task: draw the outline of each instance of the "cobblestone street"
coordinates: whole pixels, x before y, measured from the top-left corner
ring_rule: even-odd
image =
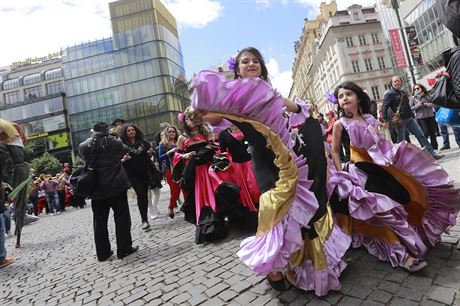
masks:
[[[7,255],[17,258],[14,264],[0,270],[0,300],[2,305],[206,305],[394,305],[408,306],[415,305],[460,305],[460,225],[455,226],[442,242],[428,252],[426,259],[429,266],[420,272],[412,274],[400,269],[395,269],[385,262],[380,262],[363,249],[349,250],[346,256],[349,266],[341,276],[342,288],[340,292],[333,292],[322,298],[317,298],[311,293],[303,293],[292,289],[282,293],[271,290],[263,277],[256,276],[235,256],[241,241],[248,234],[231,228],[229,237],[220,243],[201,245],[194,244],[194,227],[183,220],[183,214],[178,214],[171,220],[165,215],[169,190],[163,187],[160,204],[163,216],[151,222],[152,229],[148,232],[141,231],[140,216],[134,199],[130,199],[130,205],[134,245],[139,245],[139,251],[120,261],[114,255],[109,261],[100,263],[96,259],[93,239],[91,206],[78,210],[71,208],[59,216],[44,216],[37,223],[24,227],[21,249],[14,249],[15,237],[6,238]],[[460,151],[456,147],[445,152],[445,157],[439,161],[456,181],[460,182]],[[113,220],[110,216],[110,235],[113,251],[115,247]]]

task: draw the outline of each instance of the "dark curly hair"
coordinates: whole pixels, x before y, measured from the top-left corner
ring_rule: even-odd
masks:
[[[120,132],[120,137],[123,142],[129,142],[129,140],[127,136],[127,131],[128,127],[132,127],[135,129],[136,133],[136,143],[140,142],[144,140],[144,135],[141,129],[134,124],[130,123],[129,124],[125,124],[122,128]]]
[[[362,114],[370,114],[371,100],[368,94],[364,92],[362,88],[355,83],[353,82],[348,82],[348,81],[343,83],[336,88],[334,92],[334,96],[335,96],[338,102],[338,98],[338,93],[340,89],[345,89],[353,91],[358,97],[359,101],[358,103],[359,107],[359,112]],[[342,117],[346,115],[344,111],[340,106],[339,101],[338,103],[337,101],[337,111],[338,117]]]
[[[234,74],[234,79],[237,79],[241,77],[237,74],[237,73],[239,66],[239,62],[241,58],[242,55],[246,52],[248,52],[252,54],[258,59],[261,66],[261,74],[260,78],[261,78],[266,81],[269,82],[268,75],[268,70],[265,64],[264,58],[263,57],[259,50],[253,47],[248,47],[238,52],[238,53],[236,57],[236,62]]]

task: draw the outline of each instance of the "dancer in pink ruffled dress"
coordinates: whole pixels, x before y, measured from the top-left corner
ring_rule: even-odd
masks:
[[[305,158],[294,153],[295,141],[291,138],[288,119],[284,115],[285,110],[292,112],[301,112],[303,107],[283,98],[269,83],[267,69],[262,56],[256,48],[247,48],[239,52],[229,68],[235,72],[235,80],[227,81],[224,75],[211,71],[202,71],[192,81],[191,86],[194,90],[192,98],[192,105],[195,109],[194,115],[196,122],[207,121],[216,126],[230,122],[242,131],[249,145],[255,176],[260,190],[258,227],[256,235],[243,240],[238,256],[258,275],[267,275],[268,282],[275,290],[286,290],[285,277],[297,287],[306,290],[314,290],[316,295],[323,296],[330,290],[340,290],[339,276],[346,265],[342,258],[352,239],[335,224],[332,212],[326,202],[318,214],[320,206],[314,194],[310,189],[314,182],[308,178],[309,170]],[[322,134],[318,135],[322,146]]]
[[[435,245],[440,239],[442,233],[455,223],[459,200],[459,190],[455,189],[446,172],[431,156],[428,152],[404,141],[394,145],[378,132],[378,122],[370,113],[370,98],[359,86],[351,82],[346,82],[336,88],[334,95],[338,101],[338,113],[339,117],[334,126],[329,183],[329,191],[332,195],[331,200],[336,217],[342,229],[352,237],[354,247],[365,246],[369,253],[381,260],[388,261],[395,267],[400,266],[412,272],[420,270],[428,264],[422,259],[428,248]],[[342,143],[350,149],[349,161],[343,168],[339,156],[339,148]]]

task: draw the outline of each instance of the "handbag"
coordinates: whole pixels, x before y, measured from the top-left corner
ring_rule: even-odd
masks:
[[[96,150],[92,159],[89,163],[82,165],[75,169],[71,175],[70,180],[71,185],[74,187],[73,190],[75,195],[87,197],[92,195],[96,189],[96,176],[94,164],[98,154],[100,147],[98,143]],[[93,152],[96,141],[95,137],[93,144],[92,149]]]
[[[430,97],[433,104],[446,108],[448,108],[460,110],[460,99],[456,96],[450,76],[448,72],[442,72],[440,75],[431,91]]]
[[[401,94],[400,97],[400,102],[397,108],[396,112],[393,113],[391,117],[391,124],[396,127],[400,125],[402,120],[402,119],[399,112],[401,107],[403,98],[403,94]]]
[[[460,116],[458,111],[453,109],[441,107],[436,113],[435,119],[439,124],[449,126],[456,127],[460,127]]]

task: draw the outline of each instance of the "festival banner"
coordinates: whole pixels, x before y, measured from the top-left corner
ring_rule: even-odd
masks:
[[[406,59],[404,52],[404,48],[401,42],[399,29],[389,29],[389,33],[391,44],[392,42],[392,47],[397,67],[402,69],[408,67]]]
[[[406,27],[405,30],[407,36],[410,52],[413,62],[415,66],[419,65],[423,65],[423,60],[418,39],[416,30],[414,26],[410,26],[412,27]]]

